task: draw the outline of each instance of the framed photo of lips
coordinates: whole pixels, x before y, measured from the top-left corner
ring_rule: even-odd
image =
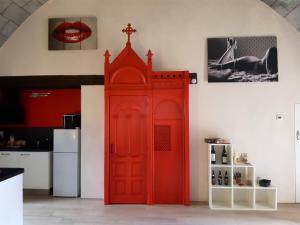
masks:
[[[97,49],[97,17],[76,17],[72,18],[49,18],[49,41],[48,50],[80,50]]]

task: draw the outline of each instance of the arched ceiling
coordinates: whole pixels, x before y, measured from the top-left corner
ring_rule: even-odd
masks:
[[[300,31],[300,0],[260,0],[262,1],[268,5],[284,18],[299,31]]]
[[[0,0],[0,48],[5,42],[24,21],[40,7],[49,0]]]
[[[23,22],[41,6],[49,0],[0,0],[0,48],[5,42]],[[289,23],[293,25],[300,32],[300,0],[260,0],[268,5],[283,17],[287,19]]]

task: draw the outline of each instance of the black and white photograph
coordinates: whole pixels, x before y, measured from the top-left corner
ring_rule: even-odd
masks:
[[[278,70],[277,47],[277,38],[274,36],[258,36],[256,37],[237,37],[215,38],[208,38],[207,42],[208,46],[208,82],[278,82]]]

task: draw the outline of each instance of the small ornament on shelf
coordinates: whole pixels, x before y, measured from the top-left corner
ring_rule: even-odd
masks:
[[[269,187],[271,184],[271,180],[267,179],[259,179],[259,183],[258,181],[259,185],[259,186],[264,187]]]
[[[243,185],[242,181],[241,177],[242,179],[242,176],[240,172],[236,172],[235,174],[234,172],[234,184],[237,185]]]
[[[238,165],[241,164],[251,165],[252,164],[248,163],[248,154],[246,153],[242,153],[234,152],[233,156],[234,164]]]
[[[245,185],[250,186],[252,186],[252,182],[251,177],[247,175],[245,178]]]

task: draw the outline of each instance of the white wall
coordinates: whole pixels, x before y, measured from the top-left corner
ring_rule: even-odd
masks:
[[[133,37],[133,47],[143,59],[149,48],[154,52],[154,70],[188,70],[198,73],[199,84],[191,86],[190,97],[191,187],[191,200],[207,200],[207,150],[203,138],[210,136],[230,137],[237,151],[248,152],[251,162],[257,166],[257,174],[262,177],[269,177],[279,187],[278,192],[279,202],[293,202],[295,198],[295,155],[293,141],[294,103],[300,102],[300,69],[299,65],[300,51],[300,34],[272,10],[258,0],[113,0],[50,0],[21,26],[0,50],[0,75],[80,74],[103,74],[103,54],[106,49],[110,49],[113,59],[125,45],[126,37],[120,30],[130,21],[138,31]],[[250,36],[253,35],[276,35],[278,39],[279,69],[279,83],[231,83],[217,84],[207,83],[206,58],[206,37]],[[49,17],[68,17],[71,16],[98,16],[98,38],[99,50],[89,51],[47,51],[47,23]],[[93,182],[84,188],[89,189],[89,196],[98,197],[103,187],[101,182]],[[100,157],[103,145],[92,146]],[[274,117],[278,113],[283,114],[283,121],[276,121]],[[100,166],[97,160],[90,167],[96,169]],[[104,133],[100,126],[97,130],[99,137]],[[100,102],[102,97],[100,94],[94,97]]]
[[[81,116],[82,120],[81,133],[81,198],[104,198],[104,153],[103,149],[104,143],[104,106],[104,86],[95,85],[93,86],[81,86]]]

